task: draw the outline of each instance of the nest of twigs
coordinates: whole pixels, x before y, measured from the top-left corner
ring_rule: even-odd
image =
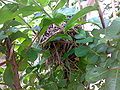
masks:
[[[69,80],[69,71],[74,71],[78,70],[77,63],[77,61],[78,63],[80,59],[75,56],[74,53],[69,55],[65,58],[64,59],[65,54],[66,54],[71,50],[76,47],[76,43],[74,43],[74,35],[76,34],[76,30],[81,28],[80,25],[74,27],[69,31],[66,33],[71,36],[73,39],[73,41],[65,40],[62,39],[48,42],[44,47],[45,49],[50,51],[51,55],[46,61],[46,66],[48,66],[52,64],[52,66],[56,67],[60,65],[61,66],[63,67],[64,73],[64,78],[68,80]],[[47,41],[49,38],[58,33],[63,33],[61,29],[63,29],[58,27],[54,25],[53,26],[55,27],[51,27],[51,25],[46,32],[43,39],[42,39],[43,41],[41,42]],[[61,26],[59,27],[63,27],[65,26]]]

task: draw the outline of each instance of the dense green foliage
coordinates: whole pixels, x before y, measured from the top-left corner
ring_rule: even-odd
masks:
[[[82,29],[80,25],[87,23],[84,19],[85,15],[91,11],[98,10],[98,5],[90,6],[84,8],[79,11],[74,8],[68,8],[67,4],[67,0],[60,0],[58,3],[57,0],[14,0],[17,2],[7,3],[3,0],[0,0],[2,5],[0,11],[0,28],[0,57],[6,56],[5,60],[1,61],[0,62],[5,62],[5,64],[0,66],[0,84],[7,85],[6,90],[10,90],[10,88],[14,90],[20,90],[15,87],[15,82],[20,81],[19,82],[23,90],[90,90],[90,84],[99,81],[101,82],[96,84],[101,90],[119,90],[120,86],[120,27],[120,18],[113,20],[109,26],[103,29],[101,26],[94,22],[93,24],[97,26],[101,27],[101,29],[94,29],[91,31],[86,31]],[[48,35],[48,39],[42,40],[46,35],[47,30],[60,30],[49,36]],[[102,80],[106,82],[101,85]],[[50,28],[51,24],[53,26]],[[19,78],[16,77],[19,75]],[[63,26],[63,22],[65,25]]]

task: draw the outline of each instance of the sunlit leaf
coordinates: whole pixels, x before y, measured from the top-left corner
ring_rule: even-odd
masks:
[[[21,15],[22,14],[23,17],[28,16],[32,14],[34,14],[34,12],[41,11],[41,10],[39,7],[35,6],[34,6],[28,5],[30,6],[25,6],[19,9],[18,11]]]
[[[65,5],[66,1],[67,0],[59,0],[59,1],[55,8],[53,9],[56,10],[63,7]]]
[[[48,18],[43,18],[45,19],[42,19],[40,26],[41,28],[42,26],[42,28],[39,35],[43,35],[46,31],[48,29],[49,25],[50,25],[54,22],[52,20]]]
[[[65,30],[67,30],[71,28],[71,24],[74,24],[78,18],[81,18],[88,13],[88,12],[93,11],[97,9],[96,6],[89,6],[87,7],[86,7],[81,10],[73,16],[71,20],[69,20],[65,28]]]
[[[43,6],[45,6],[49,4],[50,0],[36,0]]]
[[[18,7],[17,4],[8,4],[4,6],[0,9],[0,24],[4,23],[5,21],[13,19],[16,15],[17,16],[18,13],[16,12]]]
[[[28,0],[16,0],[18,3],[26,5],[28,2]]]
[[[66,19],[65,15],[59,13],[55,13],[54,15],[53,13],[53,19],[54,23],[59,24],[61,23]]]

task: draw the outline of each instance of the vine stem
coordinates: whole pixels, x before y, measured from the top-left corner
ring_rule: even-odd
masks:
[[[98,0],[95,0],[95,1],[98,6],[98,10],[99,18],[100,18],[103,29],[105,28],[105,24],[102,11],[101,10]]]

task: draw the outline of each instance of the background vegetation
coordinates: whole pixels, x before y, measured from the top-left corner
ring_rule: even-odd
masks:
[[[15,0],[11,1],[5,0],[0,0],[0,62],[0,86],[1,90],[95,90],[96,86],[100,90],[120,90],[120,19],[119,17],[120,13],[119,0],[111,0],[110,3],[104,4],[105,7],[101,9],[100,5],[104,0],[72,0]],[[92,11],[96,11],[98,17],[89,17],[94,14],[89,13]],[[92,27],[85,26],[89,23]]]

